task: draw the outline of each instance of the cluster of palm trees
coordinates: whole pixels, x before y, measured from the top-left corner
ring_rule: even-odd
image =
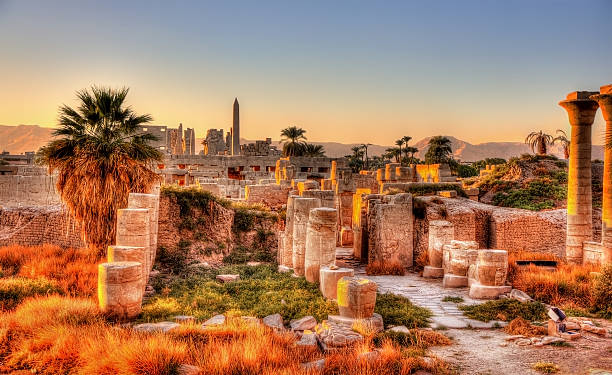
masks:
[[[306,142],[307,138],[305,136],[306,130],[295,126],[291,126],[281,130],[281,142],[283,145],[282,151],[284,156],[299,156],[316,157],[325,156],[325,151],[322,145],[311,144]]]
[[[556,143],[560,143],[563,149],[565,159],[569,159],[570,147],[570,141],[567,137],[566,133],[562,130],[558,129],[556,132],[557,136],[553,138],[553,136],[545,133],[541,130],[538,132],[533,132],[528,135],[525,140],[525,143],[529,145],[532,151],[538,155],[547,155],[548,150],[548,146],[552,145]]]
[[[399,147],[394,147],[386,149],[386,153],[382,156],[390,160],[394,160],[402,165],[406,164],[407,165],[415,163],[414,154],[418,152],[418,148],[414,147],[408,146],[408,142],[412,139],[410,136],[403,136],[403,137],[395,141],[395,145]]]

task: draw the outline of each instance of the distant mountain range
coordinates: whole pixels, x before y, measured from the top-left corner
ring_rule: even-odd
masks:
[[[462,161],[475,161],[495,157],[507,159],[511,157],[530,152],[529,146],[521,142],[490,142],[474,144],[450,136],[446,136],[451,140],[455,158]],[[14,126],[0,125],[0,151],[7,151],[13,154],[18,154],[30,151],[35,151],[50,140],[53,129],[32,125],[22,125]],[[352,153],[351,148],[360,144],[346,144],[335,142],[311,142],[313,143],[323,145],[328,156],[333,157],[341,157]],[[410,145],[419,149],[417,156],[422,159],[427,150],[430,137],[426,137]],[[368,155],[381,155],[388,148],[393,146],[375,145],[370,145],[368,149]],[[592,159],[603,159],[603,147],[599,145],[593,145]],[[552,145],[550,149],[550,153],[559,157],[563,157],[563,151],[559,145]],[[196,153],[202,149],[201,138],[197,138]],[[250,143],[255,141],[242,139],[240,143]],[[273,141],[273,145],[280,146],[278,141]]]

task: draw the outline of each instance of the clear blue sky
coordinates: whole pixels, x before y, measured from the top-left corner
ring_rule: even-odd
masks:
[[[405,134],[417,139],[428,135],[447,134],[475,143],[487,141],[521,141],[531,130],[568,128],[566,114],[557,104],[569,91],[598,89],[600,85],[612,83],[612,1],[309,1],[176,1],[62,1],[0,0],[0,125],[31,124],[54,126],[59,103],[74,104],[74,91],[94,84],[131,87],[130,102],[138,113],[151,113],[158,124],[194,126],[200,138],[208,127],[227,128],[231,122],[231,105],[236,95],[241,103],[242,136],[250,139],[277,138],[281,128],[294,124],[307,129],[309,140],[390,144]],[[602,115],[598,113],[596,136],[602,132]]]

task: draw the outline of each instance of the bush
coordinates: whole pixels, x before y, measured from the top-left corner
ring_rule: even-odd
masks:
[[[563,183],[555,179],[545,178],[539,178],[529,182],[524,186],[519,186],[513,183],[506,186],[502,191],[498,191],[493,197],[492,203],[498,206],[518,208],[533,210],[549,209],[554,208],[557,201],[566,199],[566,188]]]
[[[416,329],[410,329],[408,333],[389,331],[389,330],[378,333],[373,339],[375,344],[381,345],[387,340],[402,347],[411,347],[411,346],[425,349],[434,346],[449,345],[453,342],[448,337],[438,332]]]
[[[473,319],[487,322],[493,320],[511,321],[518,317],[522,318],[529,321],[540,321],[546,319],[546,308],[542,303],[536,302],[527,302],[523,303],[513,299],[500,299],[486,302],[482,304],[470,305],[460,305],[459,307],[464,313],[468,317]]]
[[[427,327],[429,323],[429,319],[433,314],[427,309],[412,304],[408,298],[392,294],[386,293],[384,294],[378,294],[375,308],[375,312],[381,315],[385,324],[388,325],[403,325],[410,328],[415,327]]]
[[[612,319],[612,265],[607,265],[602,270],[601,275],[597,278],[593,289],[594,299],[591,308],[592,312],[597,314],[597,315],[607,319]]]

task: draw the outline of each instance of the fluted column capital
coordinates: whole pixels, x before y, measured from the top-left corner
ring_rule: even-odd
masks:
[[[590,98],[591,96],[599,94],[599,92],[577,91],[567,95],[566,100],[560,101],[559,104],[561,106],[567,111],[570,124],[573,126],[588,126],[592,125],[599,105],[597,101]]]

